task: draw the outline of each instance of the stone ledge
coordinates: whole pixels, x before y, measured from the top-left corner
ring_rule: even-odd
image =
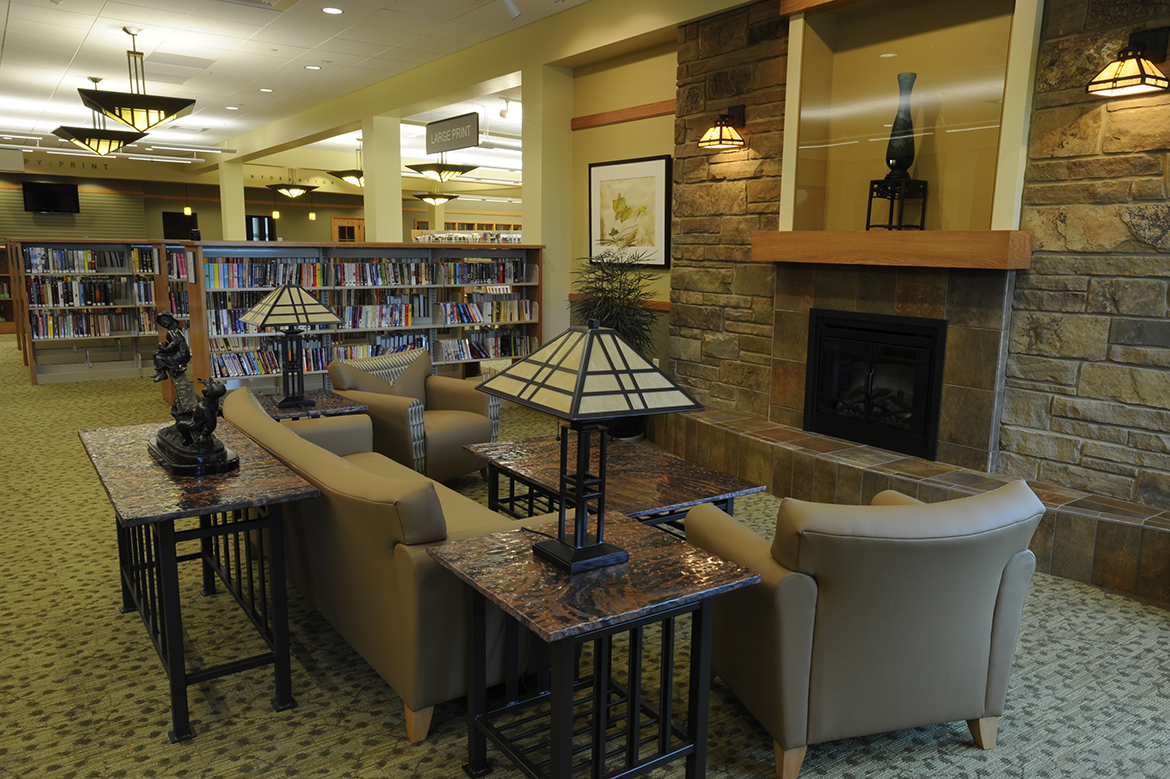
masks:
[[[893,489],[926,502],[939,502],[983,493],[1018,479],[1007,475],[975,471],[808,432],[737,411],[709,410],[701,412],[650,417],[647,436],[658,446],[689,461],[765,485],[776,496],[835,503],[864,504],[882,489]],[[1037,558],[1037,570],[1132,595],[1170,603],[1170,511],[1033,480],[1027,482],[1048,509],[1030,545]]]

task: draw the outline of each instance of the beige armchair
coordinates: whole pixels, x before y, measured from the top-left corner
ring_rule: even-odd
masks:
[[[433,375],[429,355],[424,348],[378,357],[332,361],[328,369],[335,392],[367,405],[374,425],[374,450],[437,481],[443,482],[484,468],[484,462],[463,450],[466,444],[495,441],[498,432],[499,400],[478,391],[471,382]]]
[[[923,504],[894,492],[880,493],[870,506],[829,505],[786,499],[780,509],[773,543],[707,503],[690,511],[685,522],[688,542],[761,573],[761,583],[715,600],[713,670],[761,723],[774,739],[777,775],[784,779],[796,778],[809,744],[965,719],[978,746],[992,749],[1004,705],[1025,595],[1036,563],[1028,546],[1045,508],[1022,480],[985,494],[936,504]]]

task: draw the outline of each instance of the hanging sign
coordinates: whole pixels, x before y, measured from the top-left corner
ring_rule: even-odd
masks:
[[[448,119],[430,123],[426,125],[426,151],[427,155],[470,147],[479,146],[479,115],[476,111]]]

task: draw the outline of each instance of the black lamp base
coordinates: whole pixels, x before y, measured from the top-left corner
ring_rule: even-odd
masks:
[[[568,544],[555,539],[538,542],[532,548],[535,556],[550,563],[559,568],[573,574],[627,562],[630,556],[627,551],[607,543],[597,543],[579,548],[575,548]]]
[[[310,407],[314,407],[316,404],[315,400],[307,398],[303,396],[288,396],[277,402],[277,407],[282,409],[287,408]]]

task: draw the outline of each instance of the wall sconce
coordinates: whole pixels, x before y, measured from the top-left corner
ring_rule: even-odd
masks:
[[[1087,93],[1108,97],[1133,95],[1170,88],[1170,81],[1155,64],[1166,60],[1168,38],[1170,38],[1170,27],[1163,27],[1137,32],[1130,35],[1127,47],[1119,52],[1118,58],[1107,65],[1086,87]]]
[[[699,148],[712,149],[730,149],[741,148],[745,146],[745,141],[736,128],[743,128],[746,124],[746,105],[736,105],[728,108],[726,114],[721,114],[711,128],[707,130],[697,144]]]

